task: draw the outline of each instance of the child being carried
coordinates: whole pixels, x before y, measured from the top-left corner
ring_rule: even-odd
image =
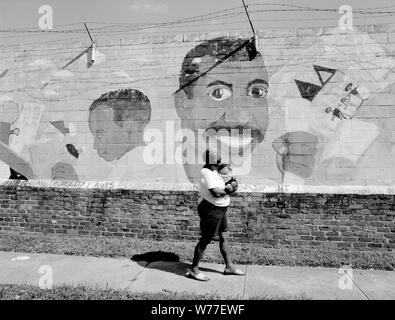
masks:
[[[227,192],[228,193],[234,193],[238,188],[238,184],[236,178],[232,176],[232,168],[227,164],[221,164],[219,167],[218,172],[224,181],[225,183],[225,189]]]

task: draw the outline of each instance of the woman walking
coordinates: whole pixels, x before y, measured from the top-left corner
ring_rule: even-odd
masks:
[[[236,191],[237,187],[231,188],[225,188],[225,183],[218,171],[222,161],[215,151],[208,149],[205,153],[205,160],[206,164],[200,172],[200,181],[199,190],[201,198],[198,207],[198,212],[200,219],[201,238],[195,248],[193,261],[191,267],[187,272],[187,276],[200,281],[207,281],[210,279],[199,270],[199,263],[203,256],[205,250],[207,246],[218,233],[219,237],[219,242],[220,250],[225,262],[224,275],[245,275],[242,271],[235,268],[232,264],[230,254],[230,248],[227,234],[228,230],[228,223],[226,213],[230,204],[230,194]]]

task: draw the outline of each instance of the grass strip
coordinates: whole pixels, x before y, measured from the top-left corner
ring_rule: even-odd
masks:
[[[0,232],[0,251],[10,251],[32,253],[42,253],[104,257],[125,257],[130,258],[134,255],[160,251],[172,253],[178,256],[180,261],[187,263],[191,261],[196,242],[188,241],[172,241],[166,240],[158,241],[145,239],[99,237],[44,234],[36,233],[20,233]],[[360,269],[395,270],[395,252],[388,250],[372,250],[368,251],[324,248],[268,248],[256,243],[231,243],[232,257],[234,263],[241,264],[288,266],[339,267],[347,265]],[[206,250],[203,262],[216,263],[223,263],[218,246],[218,242],[212,242]]]
[[[132,292],[125,290],[102,289],[102,288],[83,285],[71,286],[66,285],[54,287],[53,289],[41,289],[35,286],[29,285],[0,284],[0,300],[220,300],[235,299],[234,297],[224,298],[216,294],[197,294],[185,292],[176,292],[168,290],[163,290],[157,293],[139,292]],[[255,296],[248,298],[251,300],[302,300],[311,299],[303,295],[297,296],[286,296],[280,297],[263,295],[265,296]]]

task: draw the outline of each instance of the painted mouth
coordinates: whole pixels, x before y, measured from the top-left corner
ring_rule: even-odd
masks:
[[[242,144],[248,144],[249,139],[249,143],[254,142],[261,143],[264,139],[264,131],[260,128],[254,123],[250,123],[242,125],[234,125],[217,121],[216,123],[212,123],[206,130],[206,133],[210,136],[216,136],[219,138],[221,138],[224,143],[231,144],[235,143]],[[222,139],[227,138],[229,139]]]
[[[245,127],[239,126],[235,127],[215,126],[216,127],[210,126],[206,131],[207,135],[216,138],[216,140],[221,142],[221,144],[225,145],[232,149],[237,149],[241,150],[259,143],[263,141],[264,135],[261,130],[254,128]]]
[[[255,140],[254,138],[247,136],[217,136],[216,139],[220,141],[222,143],[232,148],[244,148],[253,143]]]

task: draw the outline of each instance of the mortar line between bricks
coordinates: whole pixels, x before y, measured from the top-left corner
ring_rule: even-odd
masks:
[[[358,285],[353,279],[347,272],[347,270],[345,270],[345,273],[353,283],[361,292],[365,297],[368,300],[370,300],[366,293],[358,286]]]

